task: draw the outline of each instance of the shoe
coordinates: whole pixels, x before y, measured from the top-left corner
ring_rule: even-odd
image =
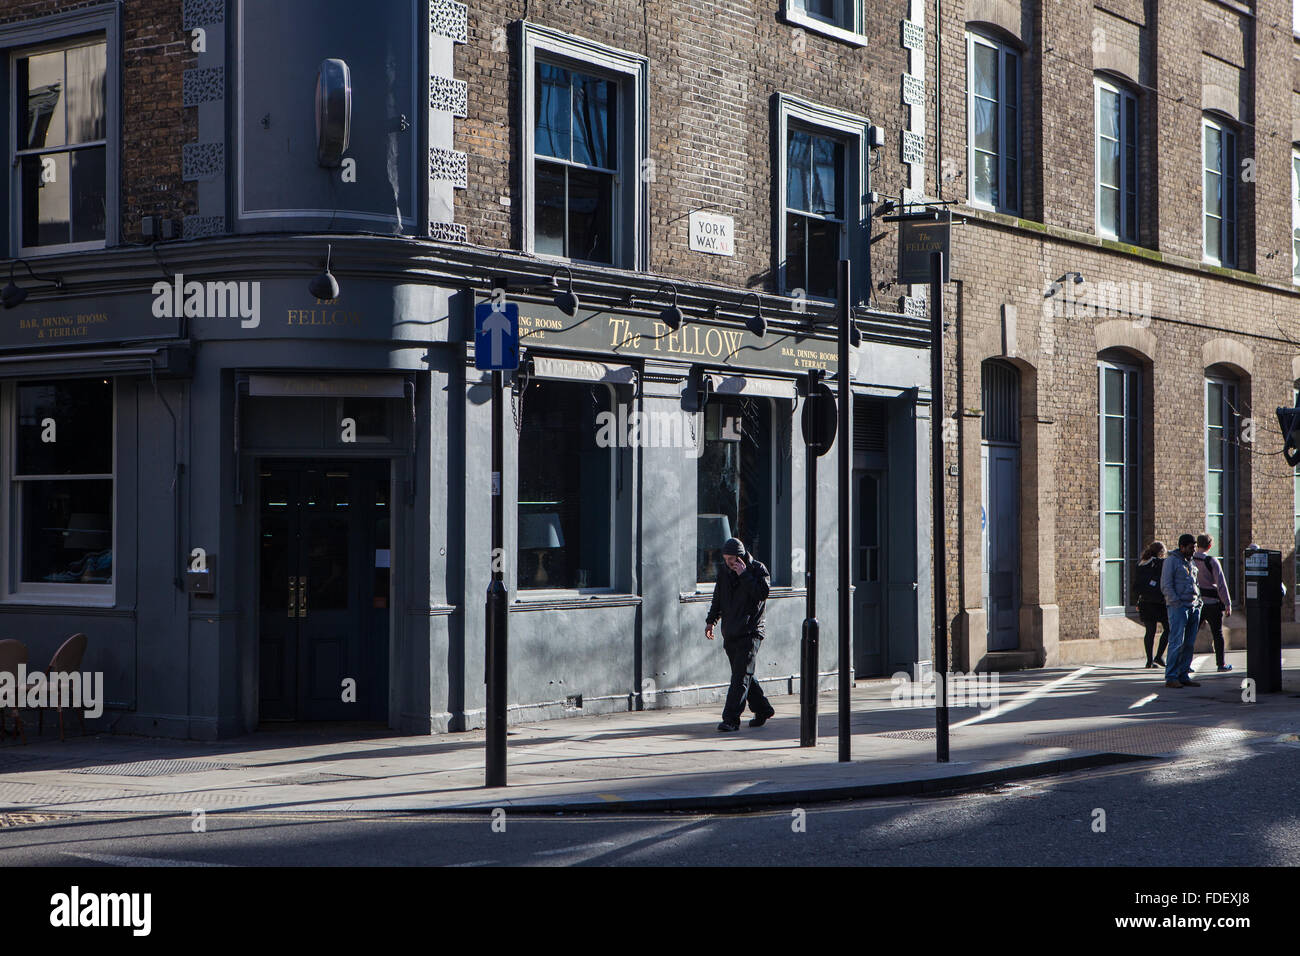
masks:
[[[768,719],[772,718],[775,714],[774,707],[766,713],[755,717],[749,721],[749,726],[752,728],[757,728],[763,726]]]
[[[717,732],[734,732],[739,730],[739,722],[734,723],[723,721],[717,725]]]
[[[1223,672],[1231,671],[1233,669],[1231,664],[1226,664],[1218,667],[1218,672],[1222,673]]]
[[[1153,659],[1155,664],[1162,667],[1166,666],[1165,661],[1159,656],[1157,656]]]
[[[1179,682],[1175,681],[1167,681],[1164,685],[1168,688],[1178,689],[1186,685]]]
[[[1144,666],[1148,669],[1156,668],[1158,665],[1153,661],[1148,661]]]
[[[1198,682],[1190,680],[1185,680],[1181,682],[1181,686],[1186,687],[1198,687],[1202,685]]]

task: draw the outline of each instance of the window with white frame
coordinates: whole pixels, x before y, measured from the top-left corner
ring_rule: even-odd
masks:
[[[1131,243],[1136,242],[1138,233],[1138,114],[1136,97],[1125,88],[1111,81],[1099,77],[1095,79],[1096,177],[1096,222],[1098,235]]]
[[[814,32],[829,36],[855,46],[865,46],[867,42],[865,34],[863,0],[783,0],[781,14],[786,21]]]
[[[14,382],[4,387],[8,449],[5,457],[8,485],[8,558],[7,590],[11,596],[111,600],[114,558],[114,394],[110,379]]]
[[[533,381],[522,394],[518,453],[517,562],[519,590],[559,589],[564,590],[608,589],[613,586],[613,534],[615,442],[601,448],[599,417],[614,410],[614,393],[609,385],[549,380]]]
[[[1203,255],[1206,262],[1233,268],[1236,264],[1237,230],[1236,157],[1236,134],[1228,125],[1207,116],[1203,118]]]
[[[644,269],[648,267],[647,186],[654,172],[646,153],[647,61],[641,57],[525,22],[521,26],[523,33],[523,181],[526,251],[572,261],[607,264],[625,268]]]
[[[864,221],[865,209],[861,199],[868,189],[864,161],[868,123],[866,119],[779,94],[777,141],[782,146],[777,152],[778,211],[780,215],[777,255],[778,288],[784,295],[829,300],[837,296],[837,262],[849,258],[852,272],[860,277],[864,259],[863,235],[857,225]]]
[[[1230,593],[1236,593],[1238,505],[1238,386],[1235,380],[1225,377],[1211,376],[1206,379],[1206,533],[1214,539],[1214,548],[1221,559]]]
[[[1129,584],[1134,564],[1141,550],[1141,373],[1138,367],[1102,358],[1098,362],[1099,388],[1099,457],[1101,496],[1101,607],[1103,611],[1120,611],[1137,602]]]
[[[12,166],[15,176],[14,209],[20,255],[104,246],[108,220],[108,68],[105,38],[97,37],[14,51],[12,55],[12,77],[14,128]]]
[[[1292,242],[1293,282],[1300,285],[1300,149],[1293,148],[1291,156],[1292,227]]]
[[[1006,213],[1019,213],[1020,206],[1020,65],[1018,52],[1009,46],[985,36],[968,32],[966,36],[967,46],[968,178],[970,184],[968,200],[971,204]]]
[[[791,290],[803,289],[809,297],[834,298],[837,293],[837,263],[841,259],[845,240],[844,142],[810,130],[790,127],[787,134],[785,231],[786,235],[786,283]]]

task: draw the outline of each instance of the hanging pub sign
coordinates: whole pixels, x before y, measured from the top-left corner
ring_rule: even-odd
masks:
[[[925,284],[930,283],[930,256],[934,251],[943,253],[942,281],[946,283],[950,277],[950,220],[947,215],[938,212],[915,216],[901,216],[896,220],[899,228],[898,250],[899,258],[897,283],[904,285]]]

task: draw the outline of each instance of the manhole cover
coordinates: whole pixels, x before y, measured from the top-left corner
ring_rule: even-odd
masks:
[[[875,735],[879,737],[895,739],[922,740],[936,740],[936,731],[930,730],[905,730],[903,731],[886,732]]]
[[[1266,735],[1255,732],[1228,728],[1173,724],[1143,724],[1075,734],[1031,735],[1024,740],[1027,745],[1148,756],[1180,752],[1193,752],[1245,743]]]
[[[0,827],[14,827],[75,818],[70,814],[25,813],[0,813]]]
[[[112,765],[95,766],[75,769],[69,772],[92,775],[148,777],[219,770],[236,769],[234,765],[210,761],[178,759],[141,761]]]

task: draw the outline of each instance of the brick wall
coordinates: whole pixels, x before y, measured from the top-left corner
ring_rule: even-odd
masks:
[[[649,57],[649,156],[655,163],[655,179],[650,185],[650,271],[667,277],[773,290],[772,98],[777,91],[863,116],[888,130],[888,144],[876,153],[872,189],[896,196],[904,184],[897,134],[905,122],[897,78],[908,65],[898,37],[904,4],[867,4],[868,48],[858,48],[781,21],[778,0],[697,0],[585,3],[532,0],[528,2],[471,2],[469,7],[470,43],[457,52],[457,76],[469,82],[469,118],[457,123],[456,147],[469,153],[469,187],[458,199],[458,218],[467,224],[469,241],[485,246],[522,248],[521,175],[517,124],[518,52],[512,24],[526,15],[530,22]],[[686,214],[704,205],[715,205],[711,212],[736,218],[736,256],[727,258],[688,251]],[[493,32],[500,27],[512,35],[510,56],[491,51]],[[893,245],[888,240],[875,248],[876,261],[890,261]]]
[[[179,229],[182,215],[196,211],[195,184],[181,182],[181,144],[195,139],[197,128],[195,111],[182,109],[182,73],[197,57],[189,50],[189,36],[181,31],[181,0],[126,0],[122,5],[122,136],[120,200],[122,241],[140,241],[139,218],[142,214],[174,218]],[[79,9],[104,6],[102,2],[70,2],[63,0],[6,0],[0,6],[0,26]]]

